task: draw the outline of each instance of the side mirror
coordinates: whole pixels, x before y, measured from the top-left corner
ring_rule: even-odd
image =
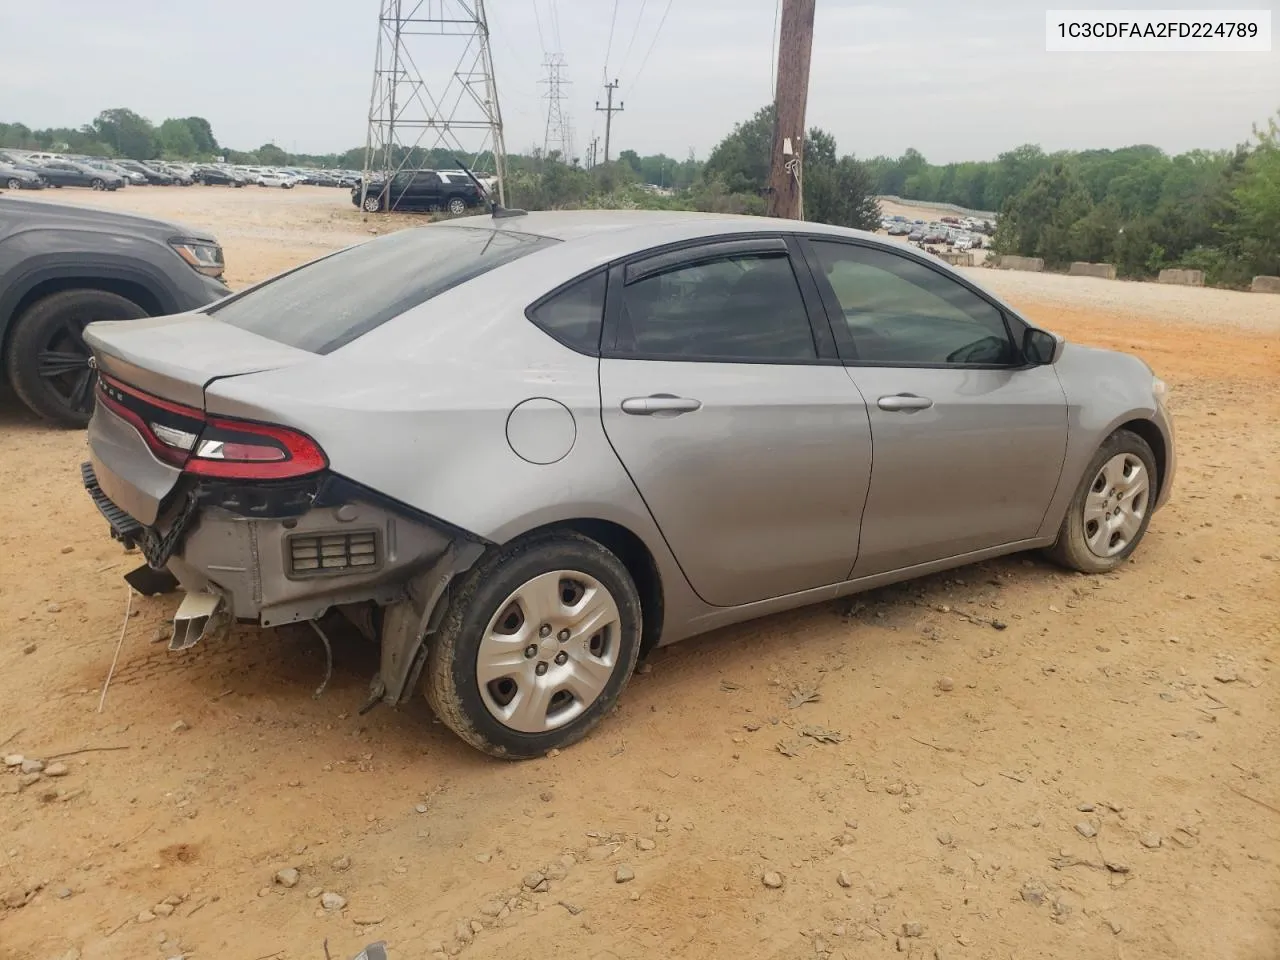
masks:
[[[1022,346],[1023,355],[1026,362],[1035,365],[1047,365],[1055,363],[1060,357],[1065,341],[1060,337],[1047,331],[1032,327],[1028,327],[1024,334]]]

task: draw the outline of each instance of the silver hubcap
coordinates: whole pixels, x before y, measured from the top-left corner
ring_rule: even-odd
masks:
[[[582,714],[599,697],[613,675],[619,656],[621,619],[613,596],[597,580],[581,572],[562,570],[538,575],[515,590],[502,604],[486,628],[477,653],[476,676],[484,706],[502,724],[521,733],[540,733],[560,728]]]
[[[1085,499],[1083,514],[1085,540],[1091,552],[1100,557],[1111,557],[1125,550],[1138,534],[1148,508],[1150,484],[1148,472],[1140,459],[1132,454],[1117,454],[1107,461],[1096,476]]]
[[[375,212],[379,209],[380,201],[375,197],[370,197],[365,200],[364,206],[367,211]]]

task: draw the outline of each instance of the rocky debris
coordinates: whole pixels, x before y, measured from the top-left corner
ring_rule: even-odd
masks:
[[[486,864],[491,862],[492,857],[490,853],[484,852],[476,855],[474,859],[477,863]]]
[[[748,732],[755,732],[761,729],[761,724],[757,721],[749,721],[744,724],[744,729]]]
[[[9,754],[4,757],[4,764],[8,767],[20,767],[26,758],[20,754]]]
[[[840,887],[847,889],[853,887],[853,880],[846,870],[842,870],[837,874],[836,881]]]
[[[1094,804],[1089,802],[1081,802],[1076,807],[1077,811],[1087,813],[1094,812],[1096,808]]]
[[[295,868],[289,867],[277,871],[274,876],[274,881],[278,884],[287,888],[293,888],[298,884],[300,877],[299,871]]]
[[[568,869],[562,862],[556,861],[546,865],[541,871],[547,880],[556,881],[565,879],[568,874]]]
[[[271,894],[271,888],[268,886],[264,886],[258,889],[257,896],[260,898],[265,898]]]
[[[333,870],[340,872],[348,870],[351,865],[350,857],[343,855],[331,861],[331,866]]]
[[[1142,846],[1149,849],[1154,849],[1159,848],[1162,844],[1162,839],[1160,835],[1154,832],[1146,831],[1139,835],[1139,841]]]
[[[380,924],[385,921],[385,915],[376,914],[374,915],[358,915],[352,919],[357,926],[372,926]]]
[[[175,909],[173,905],[162,902],[152,907],[152,912],[159,917],[167,917],[172,915]]]
[[[43,771],[44,775],[48,777],[60,777],[68,775],[70,771],[68,765],[60,761],[56,761],[47,765]]]
[[[652,839],[644,837],[640,837],[636,839],[635,844],[637,849],[643,851],[653,851],[656,847],[656,842]]]
[[[38,648],[36,643],[32,642],[24,645],[23,648],[23,654],[28,655],[33,654]]]
[[[55,614],[61,612],[61,605],[55,602],[51,602],[46,606],[46,610],[48,613]]]
[[[820,743],[827,743],[831,744],[843,742],[848,736],[838,731],[813,725],[806,725],[799,730],[801,737],[808,737]]]
[[[482,904],[479,908],[479,913],[492,919],[497,918],[505,908],[505,904],[499,900],[492,900]]]
[[[307,891],[306,895],[308,899],[315,899],[320,897],[323,892],[323,888],[319,887],[313,887]]]
[[[615,871],[615,882],[619,884],[629,882],[635,878],[635,873],[627,864],[620,864]]]
[[[55,895],[56,895],[58,899],[68,899],[74,894],[70,887],[62,887],[57,890]]]
[[[550,791],[542,791],[539,795],[539,799],[543,802],[552,802],[554,798],[554,794]]]
[[[69,949],[58,957],[55,960],[81,960],[81,954],[79,949],[73,947]]]
[[[1213,675],[1215,680],[1224,684],[1236,682],[1238,679],[1238,674],[1234,667],[1227,666],[1218,669]]]
[[[30,772],[22,775],[19,780],[20,786],[23,788],[30,786],[37,782],[42,778],[42,774],[38,772]]]
[[[889,784],[884,787],[884,793],[892,795],[902,795],[906,789],[903,784],[895,781]]]
[[[765,887],[771,889],[781,889],[784,884],[784,879],[780,873],[776,871],[766,871],[762,877],[762,882]]]
[[[150,909],[144,909],[136,917],[137,922],[142,923],[147,923],[156,919],[156,915]]]
[[[523,886],[530,890],[535,890],[547,880],[542,872],[534,871],[525,875],[522,881]]]
[[[936,836],[937,841],[940,845],[949,846],[953,843],[953,838],[950,832],[944,830],[939,832]]]
[[[415,804],[414,811],[419,814],[424,814],[428,812],[429,808],[427,804],[423,803]]]
[[[1025,901],[1032,904],[1038,906],[1044,903],[1048,897],[1048,889],[1041,881],[1032,879],[1025,881],[1020,891],[1021,898]]]
[[[184,720],[180,719],[170,726],[171,732],[178,733],[186,731],[190,729],[189,724]]]
[[[912,938],[918,938],[923,936],[924,930],[923,924],[919,922],[904,922],[901,929],[903,937]]]
[[[567,901],[562,900],[557,903],[566,910],[571,916],[576,916],[582,913],[583,909],[582,907]]]
[[[20,765],[20,770],[22,774],[40,773],[44,771],[46,765],[43,760],[35,759],[24,759]]]
[[[1086,821],[1082,821],[1075,825],[1075,830],[1083,837],[1090,839],[1097,835],[1097,828],[1092,824]]]
[[[342,910],[347,904],[346,898],[336,892],[326,891],[321,894],[320,901],[322,908],[326,911],[332,912]]]
[[[1114,935],[1119,935],[1122,931],[1123,927],[1118,921],[1113,918],[1104,918],[1104,924],[1110,931]]]
[[[936,685],[938,690],[942,692],[951,692],[954,688],[954,680],[948,676],[944,676],[939,678]]]
[[[647,675],[651,673],[653,668],[652,664],[648,662],[643,662],[638,664],[635,672],[640,675]]]

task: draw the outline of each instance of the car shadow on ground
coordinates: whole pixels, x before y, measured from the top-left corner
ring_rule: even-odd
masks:
[[[327,668],[322,638],[306,623],[266,629],[237,625],[227,637],[200,643],[184,653],[171,653],[159,642],[142,654],[143,674],[154,681],[158,672],[176,687],[161,696],[179,703],[218,705],[223,701],[266,722],[309,726],[318,733],[317,749],[334,752],[345,750],[345,738],[364,735],[378,742],[379,749],[406,757],[426,755],[455,769],[471,769],[489,763],[435,719],[419,689],[394,708],[378,702],[365,716],[358,711],[369,703],[369,684],[379,667],[379,649],[338,613],[322,621],[332,649],[332,675],[317,696]],[[941,641],[931,628],[920,629],[921,618],[955,617],[988,625],[996,637],[1004,628],[1000,616],[1016,617],[1012,603],[996,609],[964,599],[982,593],[985,597],[1069,583],[1075,576],[1031,554],[1018,554],[723,628],[652,652],[648,661],[662,668],[645,677],[643,689],[623,693],[621,709],[646,710],[682,695],[681,687],[704,672],[706,683],[763,662],[778,663],[807,657],[803,644],[812,639],[815,658],[832,629],[845,636],[863,624]],[[178,594],[139,599],[144,621],[157,620],[161,629],[178,604]],[[602,729],[616,734],[619,728],[607,720]],[[136,659],[139,641],[130,642]]]

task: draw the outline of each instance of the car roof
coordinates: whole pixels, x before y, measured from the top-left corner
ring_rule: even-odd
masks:
[[[429,228],[482,227],[546,237],[567,242],[609,236],[610,246],[620,248],[633,247],[640,250],[670,242],[677,242],[737,233],[820,233],[876,240],[875,235],[869,232],[817,223],[764,217],[682,211],[603,210],[577,210],[573,211],[536,211],[517,216],[494,219],[488,216],[461,217],[432,224]]]

